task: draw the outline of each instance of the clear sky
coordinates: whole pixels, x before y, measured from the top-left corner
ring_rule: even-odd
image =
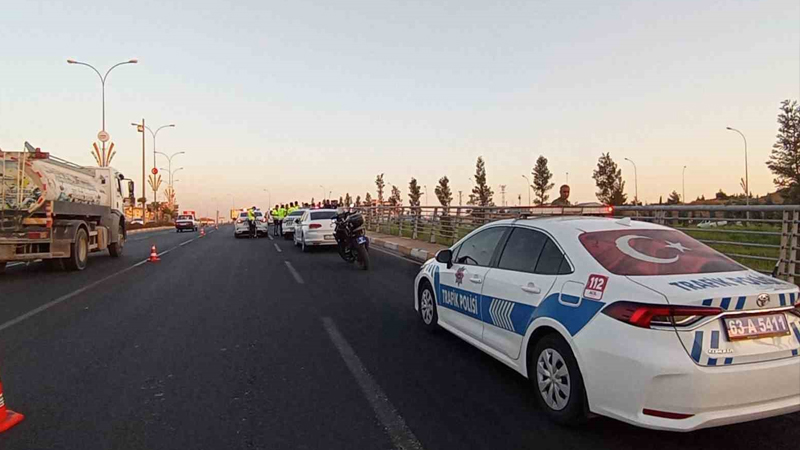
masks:
[[[66,64],[68,58],[90,63],[103,70],[118,62],[138,57],[140,64],[121,66],[109,75],[106,92],[106,126],[119,153],[113,165],[141,183],[141,136],[128,124],[145,118],[149,126],[176,123],[158,135],[158,151],[187,153],[174,158],[180,206],[205,211],[256,204],[265,207],[269,188],[273,203],[322,197],[322,185],[334,195],[375,193],[374,177],[381,172],[406,195],[410,176],[428,187],[430,203],[436,203],[433,189],[439,177],[447,174],[455,190],[469,191],[476,157],[483,154],[492,188],[506,183],[509,203],[526,194],[525,179],[540,153],[548,157],[557,187],[569,175],[573,201],[595,201],[592,171],[601,152],[610,152],[622,167],[629,197],[634,193],[633,169],[624,156],[638,164],[640,199],[652,202],[681,187],[681,168],[686,164],[686,194],[690,199],[719,190],[735,193],[744,170],[743,140],[725,126],[741,129],[748,139],[751,190],[758,195],[774,189],[765,163],[775,140],[777,108],[784,98],[800,98],[800,4],[797,0],[749,1],[473,1],[206,1],[23,1],[2,9],[0,16],[0,149],[20,149],[26,140],[59,156],[86,165],[95,164],[89,151],[101,124],[100,81],[89,68]],[[148,137],[147,168],[152,167],[152,140]]]

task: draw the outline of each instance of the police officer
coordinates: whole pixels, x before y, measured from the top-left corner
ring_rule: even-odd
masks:
[[[276,228],[275,230],[276,236],[282,234],[282,222],[287,213],[286,214],[286,209],[284,204],[281,204],[277,211],[277,217],[278,219],[276,223]]]
[[[249,231],[250,237],[251,239],[257,237],[256,226],[255,205],[247,210],[247,215]]]
[[[559,192],[560,196],[551,203],[552,206],[570,206],[569,196],[570,194],[570,186],[565,184],[560,187]]]

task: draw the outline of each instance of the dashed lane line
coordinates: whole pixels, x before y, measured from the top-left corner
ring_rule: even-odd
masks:
[[[372,407],[375,414],[387,431],[395,448],[406,450],[417,449],[421,450],[424,448],[406,424],[404,419],[393,406],[388,398],[363,365],[355,352],[339,331],[332,319],[328,317],[323,317],[323,325],[352,375],[356,380],[365,397]]]
[[[303,279],[301,276],[292,265],[289,261],[284,261],[288,269],[298,284],[305,284]]]
[[[274,243],[274,246],[277,252],[282,253],[282,251],[280,247],[279,247],[277,243]]]

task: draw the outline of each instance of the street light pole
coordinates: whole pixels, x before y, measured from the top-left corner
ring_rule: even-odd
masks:
[[[624,158],[625,160],[630,162],[633,166],[634,167],[635,183],[635,198],[634,202],[638,205],[638,174],[636,165],[633,160],[632,160],[628,158]]]
[[[428,190],[427,185],[424,185],[425,193],[425,201],[426,205],[424,206],[428,206]]]
[[[271,209],[271,193],[268,189],[264,188],[263,190],[268,193],[268,206],[267,211],[270,211]]]
[[[323,202],[324,202],[326,198],[325,197],[326,188],[324,186],[320,185],[319,186],[321,189],[322,187],[323,195]]]
[[[686,204],[685,187],[685,171],[687,167],[688,166],[684,165],[682,171],[682,187],[683,203]]]
[[[747,143],[745,135],[739,130],[731,127],[726,127],[727,130],[734,131],[738,133],[742,137],[744,142],[745,164],[745,186],[746,204],[749,205],[750,194],[749,187],[748,165],[747,158]]]
[[[532,205],[531,204],[531,191],[530,193],[531,187],[530,182],[527,176],[526,175],[522,175],[522,176],[526,181],[528,196],[528,206]]]
[[[93,66],[87,63],[77,61],[69,59],[67,59],[68,64],[73,64],[86,66],[94,70],[100,79],[101,83],[102,101],[102,131],[105,132],[105,94],[104,92],[106,80],[110,72],[115,68],[121,65],[138,63],[138,59],[133,59],[123,62],[118,63],[112,66],[106,71],[105,75],[101,75],[99,71]],[[105,154],[106,146],[105,141],[101,141],[103,153]]]

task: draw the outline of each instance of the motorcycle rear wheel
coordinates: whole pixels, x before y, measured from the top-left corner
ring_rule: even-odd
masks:
[[[357,259],[359,267],[363,270],[369,270],[371,265],[368,251],[364,245],[359,245],[357,249],[358,256]]]

